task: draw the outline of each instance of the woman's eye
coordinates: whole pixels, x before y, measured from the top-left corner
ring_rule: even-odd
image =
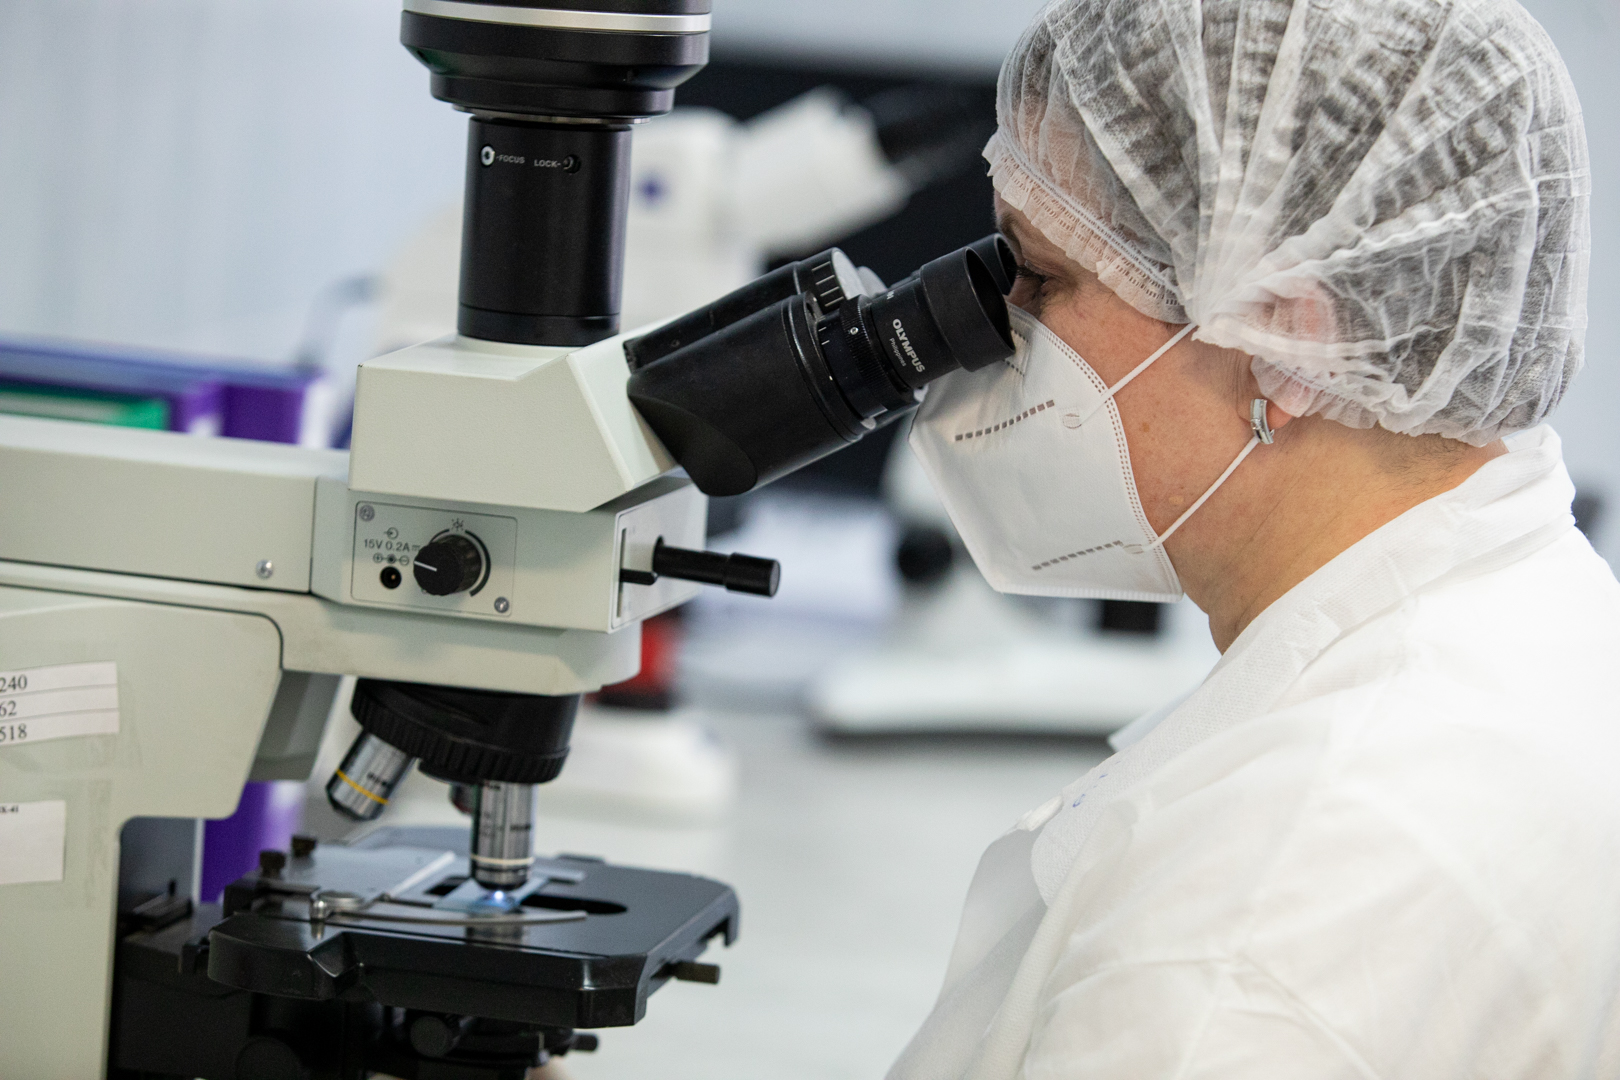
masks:
[[[1020,264],[1016,268],[1014,286],[1009,301],[1032,314],[1038,315],[1044,303],[1047,286],[1051,280],[1049,276],[1040,273],[1027,266]]]

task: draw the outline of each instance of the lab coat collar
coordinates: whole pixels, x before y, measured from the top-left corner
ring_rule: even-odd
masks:
[[[1480,572],[1517,561],[1563,535],[1574,524],[1570,509],[1574,491],[1561,458],[1561,443],[1550,427],[1544,426],[1507,439],[1509,453],[1492,460],[1456,488],[1411,509],[1346,550],[1270,606],[1239,635],[1202,685],[1148,731],[1133,730],[1136,740],[1063,791],[1060,807],[1044,825],[1033,849],[1031,869],[1042,897],[1049,905],[1079,860],[1098,814],[1115,797],[1182,752],[1224,730],[1269,711],[1313,660],[1346,633],[1446,576]]]
[[[1526,539],[1532,551],[1555,539],[1574,524],[1570,509],[1575,491],[1562,462],[1561,442],[1551,427],[1545,425],[1506,440],[1510,452],[1487,463],[1456,488],[1416,506],[1340,554],[1270,606],[1246,628],[1227,651],[1218,669],[1289,640],[1300,658],[1293,673],[1300,671],[1336,638],[1425,587],[1482,559],[1496,564],[1503,554],[1523,558]]]

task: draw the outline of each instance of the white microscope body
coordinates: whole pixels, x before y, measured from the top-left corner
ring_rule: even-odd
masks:
[[[674,464],[625,399],[622,337],[574,350],[447,339],[383,358],[361,368],[353,453],[0,416],[0,467],[6,504],[0,522],[0,997],[0,1073],[16,1078],[98,1078],[105,1068],[122,826],[133,817],[216,818],[231,814],[245,781],[308,777],[340,675],[546,695],[579,694],[635,674],[640,620],[691,598],[697,586],[664,577],[651,585],[621,585],[621,570],[647,570],[656,541],[701,549],[707,504],[690,482],[665,475]],[[434,597],[412,582],[411,554],[444,532],[476,535],[488,556],[480,588]]]

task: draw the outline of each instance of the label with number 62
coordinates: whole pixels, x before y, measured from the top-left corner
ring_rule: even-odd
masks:
[[[60,665],[0,673],[0,749],[59,738],[117,733],[119,729],[118,679],[116,662],[104,661]]]

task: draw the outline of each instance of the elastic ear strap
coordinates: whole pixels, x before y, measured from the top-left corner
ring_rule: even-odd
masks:
[[[1230,477],[1243,462],[1261,443],[1261,439],[1255,435],[1215,482],[1162,534],[1152,543],[1142,549],[1144,553],[1162,546]]]
[[[1081,421],[1082,426],[1100,411],[1120,391],[1196,329],[1196,324],[1188,324],[1161,347],[1105,392],[1100,402]]]

